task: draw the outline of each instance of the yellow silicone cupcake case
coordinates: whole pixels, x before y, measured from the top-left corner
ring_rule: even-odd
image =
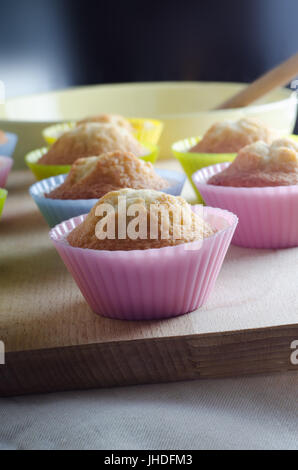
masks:
[[[48,152],[48,147],[44,147],[33,151],[29,153],[25,157],[25,161],[27,165],[30,169],[34,175],[37,181],[39,181],[50,177],[68,173],[70,171],[71,165],[49,165],[39,164],[38,162],[43,155]],[[149,152],[148,154],[140,158],[153,164],[155,163],[158,157],[159,152],[159,148],[155,145],[146,143],[141,143]]]
[[[130,122],[134,129],[134,134],[135,138],[141,142],[144,142],[155,145],[157,144],[161,135],[163,128],[163,123],[160,121],[152,119],[138,118],[128,118],[127,120]],[[44,129],[42,133],[44,139],[48,145],[52,145],[62,134],[69,131],[75,127],[76,125],[75,121],[66,122],[50,126]]]
[[[161,121],[153,119],[135,118],[129,118],[128,120],[134,128],[134,134],[137,140],[141,142],[147,142],[156,145],[158,142],[162,133],[164,125]]]
[[[198,170],[205,167],[219,163],[228,162],[233,161],[237,154],[235,153],[197,153],[189,152],[189,149],[198,143],[202,139],[199,137],[192,137],[177,142],[172,145],[172,151],[174,155],[177,159],[182,167],[194,189],[200,201],[203,201],[197,189],[194,184],[192,179],[192,175]]]

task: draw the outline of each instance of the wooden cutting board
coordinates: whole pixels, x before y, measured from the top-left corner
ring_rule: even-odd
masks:
[[[291,343],[298,338],[298,248],[277,251],[244,249],[237,247],[230,248],[214,290],[206,306],[190,314],[166,321],[130,322],[111,320],[97,316],[89,308],[48,238],[48,227],[28,194],[28,188],[34,179],[26,171],[11,173],[8,186],[9,195],[0,225],[0,339],[5,345],[5,365],[0,365],[0,395],[4,396],[64,390],[119,386],[131,384],[164,382],[190,379],[220,377],[287,370],[298,370],[298,365],[291,363]],[[185,195],[190,197],[189,187]]]

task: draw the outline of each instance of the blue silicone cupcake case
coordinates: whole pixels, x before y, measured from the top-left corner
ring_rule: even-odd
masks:
[[[29,190],[30,194],[50,227],[53,227],[58,224],[73,217],[88,213],[99,199],[73,200],[63,200],[46,198],[44,194],[50,192],[65,181],[67,175],[58,175],[58,176],[47,178],[32,185]],[[181,194],[186,178],[185,174],[176,171],[156,169],[155,171],[163,178],[169,182],[170,186],[163,191],[164,192],[176,196]]]
[[[0,144],[0,155],[5,156],[12,157],[18,140],[18,138],[16,134],[5,132],[5,134],[8,140],[3,144]]]

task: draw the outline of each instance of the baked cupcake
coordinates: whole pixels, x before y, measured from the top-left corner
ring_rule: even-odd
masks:
[[[198,170],[213,164],[233,161],[239,151],[242,147],[259,140],[267,142],[271,142],[275,133],[258,121],[250,118],[244,118],[236,122],[228,121],[220,122],[213,125],[206,133],[203,137],[193,137],[174,143],[172,149],[174,155],[179,161],[189,180],[197,194],[199,201],[202,201],[201,196],[196,187],[192,179],[192,175]]]
[[[144,156],[148,152],[132,135],[127,129],[108,123],[88,123],[76,127],[70,131],[62,135],[49,149],[47,153],[41,157],[38,163],[46,165],[72,165],[77,159],[118,150],[125,152],[131,152],[138,157]]]
[[[99,156],[78,159],[72,166],[69,175],[61,175],[43,180],[31,186],[29,192],[49,225],[53,227],[64,220],[89,212],[100,197],[110,191],[123,188],[146,189],[156,189],[174,195],[180,195],[185,182],[185,174],[175,171],[155,169],[150,162],[145,162],[130,153],[117,151]]]
[[[69,220],[55,227],[51,232],[51,237],[58,251],[92,309],[98,314],[119,319],[142,320],[166,318],[183,314],[194,310],[204,304],[213,287],[237,223],[237,218],[229,212],[197,206],[192,208],[180,197],[176,197],[152,190],[123,189],[108,193],[100,199],[88,215]]]
[[[78,125],[84,124],[92,122],[99,123],[109,123],[124,128],[133,134],[136,139],[142,143],[146,143],[156,145],[161,135],[163,128],[163,123],[160,121],[155,119],[139,118],[125,118],[117,114],[100,114],[94,116],[88,117],[77,122],[73,121],[52,125],[44,129],[42,133],[44,138],[48,145],[51,145],[66,132],[68,132]]]
[[[126,129],[133,134],[135,138],[141,142],[146,142],[154,144],[157,144],[163,129],[163,122],[154,119],[136,118],[131,118],[127,119],[120,115],[114,114],[98,114],[100,115],[91,116],[77,122],[76,125],[84,124],[89,122],[108,123],[122,127]]]
[[[122,190],[109,192],[98,201],[82,224],[72,231],[68,238],[69,244],[74,247],[113,251],[126,250],[143,250],[153,248],[160,248],[202,240],[214,233],[210,225],[191,210],[191,206],[182,198],[151,190],[122,189]],[[102,239],[96,227],[101,224],[101,220],[106,218],[107,215],[97,216],[103,212],[103,208],[108,206],[112,209],[110,217],[115,219],[114,231],[111,237]],[[135,206],[139,212],[138,217],[139,230],[145,226],[145,232],[138,238],[127,236],[127,228],[135,218],[136,214],[129,215],[130,209]],[[123,227],[119,227],[119,221],[124,214],[125,220],[125,237],[123,237]],[[162,227],[161,211],[166,225]],[[155,235],[152,239],[153,227],[157,228]],[[125,206],[121,205],[124,200]],[[179,217],[175,217],[176,213]],[[104,231],[101,235],[105,235]]]
[[[210,127],[210,128],[202,138],[198,137],[193,137],[179,141],[173,144],[172,149],[174,155],[179,161],[189,180],[197,194],[198,200],[202,202],[201,196],[191,177],[197,170],[217,163],[232,162],[241,148],[256,141],[261,140],[269,143],[274,139],[275,132],[269,129],[256,119],[246,118],[236,122],[230,121],[219,122]]]
[[[270,145],[264,142],[260,141],[247,146],[241,150],[232,164],[227,168],[221,172],[211,177],[207,184],[223,186],[240,187],[261,187],[298,185],[298,143],[288,138],[284,138],[275,141]]]
[[[88,123],[102,123],[116,125],[126,129],[130,132],[132,133],[133,132],[133,128],[129,121],[122,116],[121,115],[113,114],[98,114],[100,115],[91,116],[81,120],[76,123],[77,126],[80,125]]]
[[[62,185],[56,188],[45,196],[52,199],[98,199],[108,192],[123,188],[146,189],[154,189],[159,190],[164,189],[169,186],[168,182],[159,176],[155,171],[152,164],[141,160],[131,153],[127,152],[116,151],[97,156],[78,159],[72,166],[70,172]]]
[[[281,248],[298,246],[298,144],[291,139],[284,138],[274,141],[271,145],[264,142],[257,142],[242,148],[233,163],[220,164],[202,169],[193,175],[194,182],[208,205],[229,210],[237,214],[239,218],[239,224],[233,240],[234,244],[254,248]]]
[[[248,118],[243,118],[235,122],[229,121],[218,122],[211,126],[200,141],[189,150],[190,152],[197,153],[235,153],[245,146],[260,140],[264,142],[269,143],[274,139],[274,132],[256,119]]]

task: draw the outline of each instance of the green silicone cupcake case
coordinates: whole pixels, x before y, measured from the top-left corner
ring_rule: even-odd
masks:
[[[2,214],[2,213],[6,199],[8,192],[7,194],[7,190],[3,189],[0,189],[0,219]]]
[[[38,181],[48,178],[52,176],[57,176],[63,174],[69,173],[71,165],[50,165],[38,164],[38,162],[43,155],[48,152],[48,147],[44,147],[33,151],[29,153],[25,156],[25,161],[28,167],[30,168],[36,179]],[[148,154],[140,158],[153,164],[156,162],[159,152],[158,146],[151,144],[146,143],[142,143],[143,147],[148,150]]]
[[[289,137],[293,140],[298,143],[298,135],[293,134],[292,133]]]
[[[177,142],[172,145],[172,151],[174,155],[178,160],[189,180],[198,197],[199,202],[203,202],[202,198],[194,184],[192,179],[192,175],[198,170],[205,167],[219,163],[228,162],[233,161],[236,156],[236,153],[216,154],[218,153],[195,153],[189,152],[190,147],[191,148],[199,142],[201,138],[199,137],[192,137]]]
[[[60,174],[64,174],[70,172],[71,165],[48,165],[38,164],[39,159],[48,151],[48,147],[43,147],[43,148],[35,150],[26,155],[25,160],[26,164],[31,170],[35,177],[37,181],[48,178],[52,176],[56,176]]]

